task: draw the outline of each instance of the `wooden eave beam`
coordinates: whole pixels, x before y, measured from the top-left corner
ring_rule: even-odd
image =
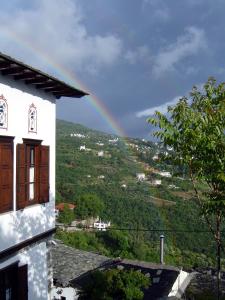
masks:
[[[63,96],[67,97],[71,96],[72,98],[72,96],[76,97],[80,97],[84,95],[81,93],[77,93],[74,91],[68,92],[70,91],[65,92],[61,91],[63,92],[52,92],[54,93],[52,94],[58,98],[62,96],[63,98]]]
[[[10,62],[1,60],[0,63],[0,69],[4,69],[9,67],[11,64]]]
[[[40,84],[36,86],[38,89],[42,89],[51,88],[57,86],[57,83],[55,81],[51,80],[52,81],[47,81],[46,83]]]
[[[26,79],[30,78],[29,79],[37,77],[35,76],[37,75],[33,72],[29,71],[30,72],[25,72],[21,74],[17,75],[14,76],[14,79],[17,80],[22,80]]]
[[[48,79],[44,77],[36,77],[29,79],[25,80],[25,83],[28,84],[41,84],[45,83]]]
[[[57,86],[51,87],[45,89],[46,92],[68,92],[68,88],[67,90],[64,86],[59,86],[61,85]]]
[[[10,67],[1,71],[3,75],[10,75],[19,74],[24,71],[24,68],[19,66],[15,67]]]

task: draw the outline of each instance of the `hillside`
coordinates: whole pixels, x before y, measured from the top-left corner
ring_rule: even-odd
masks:
[[[57,201],[77,203],[78,198],[89,192],[98,196],[104,201],[104,209],[100,217],[105,220],[110,220],[114,227],[124,229],[113,231],[109,233],[76,233],[74,238],[64,233],[59,233],[59,237],[69,244],[89,250],[97,251],[107,255],[127,257],[153,261],[158,259],[159,237],[163,232],[166,239],[166,262],[190,266],[197,265],[206,265],[212,263],[214,245],[210,235],[206,233],[196,233],[197,230],[208,230],[199,214],[198,208],[194,201],[190,182],[187,178],[172,176],[176,171],[171,165],[160,162],[159,157],[172,149],[167,150],[152,142],[129,138],[123,139],[114,135],[92,130],[80,125],[58,120],[57,125],[57,160],[56,169]],[[137,174],[145,174],[144,180],[138,179]]]

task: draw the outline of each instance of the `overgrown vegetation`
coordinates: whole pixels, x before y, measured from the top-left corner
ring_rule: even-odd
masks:
[[[127,270],[109,269],[111,270],[100,271],[98,270],[90,274],[89,279],[82,289],[79,293],[78,300],[103,300],[107,299],[130,300],[140,300],[144,298],[144,293],[142,289],[147,288],[150,284],[150,279],[140,272],[132,270]]]
[[[159,258],[159,235],[164,233],[166,243],[165,262],[177,265],[184,265],[188,267],[212,265],[214,256],[213,242],[210,237],[205,221],[200,215],[200,211],[193,198],[193,190],[186,171],[182,169],[182,175],[176,175],[179,169],[173,167],[170,161],[154,160],[153,156],[158,152],[163,154],[167,149],[151,142],[130,138],[125,140],[115,136],[91,130],[85,127],[62,121],[57,121],[57,201],[73,203],[77,205],[84,195],[89,194],[95,195],[103,204],[99,214],[102,220],[111,221],[114,228],[123,229],[106,232],[78,232],[72,233],[58,232],[57,236],[69,245],[82,249],[96,252],[111,256],[117,256],[157,262]],[[156,171],[168,171],[175,175],[171,178],[161,177]],[[136,173],[146,173],[147,181],[137,182]],[[155,178],[160,178],[162,182],[161,186],[154,186],[149,183]],[[75,216],[82,207],[78,205],[75,209]],[[104,155],[99,158],[98,151],[103,151]],[[72,136],[73,133],[82,135],[84,137]],[[86,150],[80,150],[81,145],[85,145]],[[169,185],[174,185],[176,189],[170,188]],[[172,205],[164,200],[171,201]],[[204,232],[197,233],[198,229]]]

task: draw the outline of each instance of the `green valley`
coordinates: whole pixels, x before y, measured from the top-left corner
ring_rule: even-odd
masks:
[[[161,156],[165,156],[170,149],[164,149],[160,144],[134,138],[122,138],[114,135],[92,130],[80,125],[60,120],[57,120],[57,156],[56,171],[57,202],[67,202],[77,205],[74,211],[75,217],[81,197],[90,193],[100,199],[103,203],[99,217],[103,220],[112,222],[108,231],[78,231],[72,232],[58,231],[56,236],[61,239],[67,244],[82,249],[97,252],[108,256],[128,258],[159,262],[159,234],[165,234],[165,263],[188,267],[209,266],[214,264],[214,242],[203,219],[193,196],[191,183],[183,170],[178,170],[168,163],[161,160]]]

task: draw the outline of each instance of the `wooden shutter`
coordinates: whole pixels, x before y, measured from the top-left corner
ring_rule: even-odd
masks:
[[[27,203],[27,186],[26,182],[27,174],[26,152],[26,145],[22,144],[17,144],[17,185],[16,183],[17,188],[16,192],[17,200],[17,209],[21,209],[25,207]]]
[[[44,146],[40,145],[39,147],[40,151],[39,171],[39,203],[44,203],[49,201],[49,146]]]
[[[0,213],[5,212],[12,210],[13,206],[13,142],[12,140],[8,140],[8,141],[4,139],[5,140],[0,140]]]
[[[25,265],[18,268],[18,284],[17,288],[18,292],[18,296],[17,299],[20,300],[28,300],[28,274],[27,276],[28,270],[27,265]]]

